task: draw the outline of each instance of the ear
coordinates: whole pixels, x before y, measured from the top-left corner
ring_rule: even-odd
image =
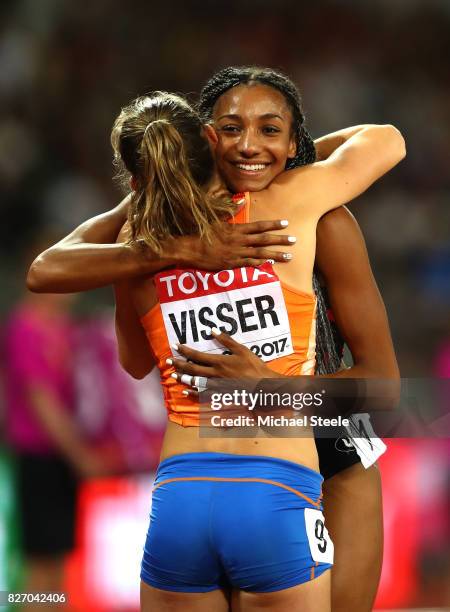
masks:
[[[214,151],[218,143],[218,136],[216,131],[212,125],[210,124],[204,124],[203,128],[205,137],[207,138],[208,143],[209,143],[212,150],[213,151]]]
[[[130,182],[129,180],[131,190],[133,191],[137,191],[138,183],[136,177],[133,176],[133,174],[130,178]]]
[[[291,159],[295,157],[297,153],[297,145],[295,135],[293,134],[290,139],[287,158]]]

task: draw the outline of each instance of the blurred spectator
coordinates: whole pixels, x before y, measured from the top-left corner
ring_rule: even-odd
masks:
[[[62,591],[63,558],[74,547],[74,535],[77,476],[95,476],[105,472],[104,462],[85,444],[72,417],[75,406],[73,375],[73,326],[68,311],[72,296],[28,294],[15,308],[10,316],[5,329],[6,385],[6,420],[7,438],[17,457],[17,482],[24,550],[27,562],[27,575],[26,592]]]

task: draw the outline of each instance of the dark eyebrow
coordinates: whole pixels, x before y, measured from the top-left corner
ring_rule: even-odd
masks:
[[[280,115],[272,113],[268,113],[258,117],[261,119],[267,120],[270,119],[280,119],[281,121],[285,121],[284,120]]]
[[[235,114],[225,114],[221,116],[216,120],[226,119],[224,118],[235,120],[239,120],[241,117],[239,115]]]
[[[280,115],[272,113],[267,113],[257,118],[263,120],[275,119],[278,119],[282,121],[284,121],[284,120]],[[241,119],[241,116],[237,114],[225,114],[217,118],[218,121],[222,119],[228,119],[237,120],[237,121]]]

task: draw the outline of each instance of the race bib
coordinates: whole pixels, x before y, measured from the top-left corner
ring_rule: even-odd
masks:
[[[219,354],[224,352],[224,348],[215,339],[211,332],[211,328],[216,327],[255,352],[264,362],[293,353],[292,341],[288,316],[279,279],[274,271],[271,263],[267,262],[257,268],[249,267],[220,271],[216,273],[198,270],[170,270],[157,274],[154,279],[169,344],[180,343],[200,351]]]
[[[385,444],[376,434],[373,429],[370,419],[370,415],[366,413],[351,414],[349,418],[350,423],[345,428],[354,447],[361,460],[362,465],[367,469],[375,463],[381,455],[385,452],[387,448]]]
[[[334,553],[334,545],[325,526],[324,516],[320,510],[309,508],[305,508],[304,512],[306,531],[311,554],[314,561],[324,563],[333,563]]]

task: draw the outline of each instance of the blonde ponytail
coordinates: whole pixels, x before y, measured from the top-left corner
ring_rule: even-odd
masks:
[[[208,196],[200,181],[205,181],[212,172],[211,156],[206,142],[201,134],[201,123],[197,115],[182,98],[158,91],[156,101],[151,98],[140,98],[122,111],[114,127],[112,138],[113,147],[134,177],[137,184],[132,200],[129,216],[132,241],[141,239],[155,251],[160,253],[162,241],[171,236],[195,234],[210,241],[212,236],[212,224],[233,214],[235,205],[230,198],[212,198]],[[142,109],[131,121],[129,109],[137,110]],[[134,150],[130,145],[130,141],[134,142]]]

